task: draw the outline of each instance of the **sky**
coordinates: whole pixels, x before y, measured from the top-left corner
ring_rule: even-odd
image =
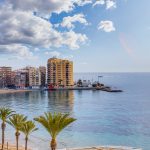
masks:
[[[0,0],[0,66],[11,66],[15,69],[22,68],[26,66],[33,66],[37,67],[42,65],[46,66],[48,58],[55,57],[72,60],[74,63],[74,72],[150,72],[150,0],[74,0],[24,0],[26,1],[18,0]]]

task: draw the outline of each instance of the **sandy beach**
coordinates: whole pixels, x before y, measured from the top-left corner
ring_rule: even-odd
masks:
[[[4,148],[4,150],[12,150],[16,150],[16,146],[14,145],[8,145],[8,149],[7,149],[7,145],[5,145]],[[24,150],[25,148],[23,146],[19,146],[19,150]],[[1,150],[1,143],[0,145],[0,150]],[[30,150],[32,149],[27,149]]]
[[[18,89],[20,90],[8,89],[0,89],[0,94],[5,94],[14,93],[27,92],[32,91],[30,90],[24,90]]]

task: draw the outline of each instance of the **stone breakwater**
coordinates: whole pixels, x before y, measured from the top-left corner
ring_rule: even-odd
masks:
[[[107,92],[124,92],[121,90],[115,89],[111,89],[113,88],[106,86],[102,86],[104,87],[59,87],[49,88],[45,90],[99,90]]]

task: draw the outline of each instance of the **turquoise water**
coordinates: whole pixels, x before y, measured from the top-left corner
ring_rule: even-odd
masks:
[[[150,73],[100,73],[87,73],[81,74],[75,74],[75,80],[80,78],[84,79],[97,80],[97,75],[103,75],[103,78],[98,79],[102,82],[108,85],[124,90],[124,93],[109,93],[101,91],[57,91],[31,92],[11,94],[6,94],[0,95],[0,106],[6,106],[10,107],[18,112],[29,116],[29,118],[32,118],[42,114],[46,111],[50,111],[69,112],[73,117],[77,118],[77,121],[67,128],[59,135],[58,140],[58,147],[60,148],[92,146],[103,145],[117,145],[137,147],[146,150],[150,150]],[[38,125],[40,130],[33,134],[30,138],[29,144],[33,147],[38,150],[47,150],[49,146],[49,142],[50,138],[46,131],[42,127]],[[14,141],[14,130],[8,126],[6,134],[7,141]],[[20,140],[20,144],[23,144],[23,135]]]

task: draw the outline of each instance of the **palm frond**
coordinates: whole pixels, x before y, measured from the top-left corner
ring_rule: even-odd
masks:
[[[10,108],[2,107],[0,109],[0,119],[4,122],[6,122],[8,118],[10,118],[13,114],[14,116],[15,111],[12,111]]]
[[[52,114],[49,112],[45,113],[44,114],[44,115],[34,119],[34,120],[38,122],[45,127],[45,129],[49,132],[52,137],[52,138],[56,138],[56,137],[63,129],[76,120],[77,119],[75,119],[69,116],[71,115],[67,114],[57,113]]]
[[[24,133],[25,135],[26,136],[27,136],[33,132],[39,129],[37,127],[36,129],[35,123],[32,121],[28,121],[24,123],[23,123],[20,129],[20,131]]]
[[[9,124],[17,130],[21,130],[20,129],[23,123],[25,123],[27,119],[27,117],[21,114],[16,114],[12,116],[11,116],[7,122]]]

